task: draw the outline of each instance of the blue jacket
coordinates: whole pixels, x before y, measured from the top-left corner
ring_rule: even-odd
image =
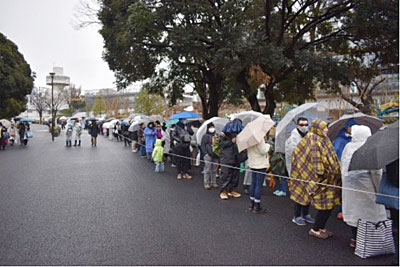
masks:
[[[339,160],[341,160],[342,153],[346,145],[350,142],[351,142],[351,136],[346,136],[345,132],[347,131],[344,129],[342,129],[337,137],[334,141],[333,144],[334,148]]]
[[[146,127],[144,131],[145,139],[145,143],[146,153],[152,153],[153,151],[154,146],[156,139],[156,133],[157,133],[155,129],[152,129],[148,127]]]

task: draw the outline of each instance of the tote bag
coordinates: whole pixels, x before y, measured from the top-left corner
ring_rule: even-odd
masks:
[[[392,220],[387,220],[376,223],[366,221],[359,219],[358,223],[356,244],[355,255],[356,255],[362,258],[366,258],[374,256],[387,254],[391,254],[395,253],[395,249],[393,237],[392,232]]]

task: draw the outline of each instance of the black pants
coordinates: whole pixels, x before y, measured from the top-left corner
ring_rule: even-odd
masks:
[[[220,191],[231,191],[232,189],[237,187],[239,182],[239,169],[236,169],[240,167],[238,166],[240,165],[233,163],[228,164],[220,162],[222,163],[220,164],[227,165],[229,166],[221,166],[221,176],[220,187]],[[234,167],[232,168],[228,167],[230,166]]]
[[[353,227],[351,226],[352,237],[350,237],[354,240],[356,240],[357,234],[357,227]]]
[[[300,204],[296,203],[295,202],[294,209],[294,216],[295,218],[307,215],[309,214],[309,211],[310,205],[304,206]]]
[[[318,210],[313,228],[314,231],[318,231],[321,229],[325,229],[325,227],[326,223],[330,216],[332,212],[332,210]]]

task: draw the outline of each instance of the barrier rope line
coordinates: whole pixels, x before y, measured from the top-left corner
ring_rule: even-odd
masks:
[[[261,174],[265,174],[265,175],[269,174],[275,177],[282,178],[289,180],[293,180],[302,182],[306,183],[310,183],[322,186],[330,187],[338,189],[352,191],[361,193],[372,194],[378,196],[380,196],[392,198],[399,199],[399,197],[380,193],[367,191],[339,186],[334,185],[330,184],[326,184],[318,182],[310,181],[305,180],[287,176],[278,175],[270,173],[255,171],[250,169],[246,169],[246,171],[248,170],[255,173]],[[233,169],[241,170],[242,168],[219,163],[209,162],[207,162],[216,165],[222,166]],[[191,160],[196,160],[192,158],[172,153],[164,152],[164,154],[176,157],[178,157]],[[135,141],[122,135],[118,133],[119,136],[130,141]],[[144,145],[137,143],[136,144],[140,146],[144,146]],[[204,163],[207,161],[201,160],[199,161]]]

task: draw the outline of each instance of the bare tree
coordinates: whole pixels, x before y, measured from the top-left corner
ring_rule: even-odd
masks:
[[[65,90],[64,88],[59,90],[54,90],[53,99],[53,106],[54,114],[52,114],[52,117],[54,120],[56,116],[61,107],[66,103],[65,98]],[[51,90],[47,90],[45,94],[45,103],[48,109],[49,107],[50,111],[52,109],[52,105]],[[53,117],[54,115],[54,119]]]
[[[46,109],[46,103],[45,92],[41,92],[40,87],[39,88],[35,88],[33,89],[31,94],[30,97],[31,104],[34,106],[36,111],[38,112],[40,120],[40,125],[42,122],[43,113]]]
[[[100,0],[80,0],[78,4],[74,7],[73,16],[74,18],[72,23],[74,28],[77,30],[93,25],[99,25],[101,24],[99,20],[98,19],[98,13],[100,9]]]

